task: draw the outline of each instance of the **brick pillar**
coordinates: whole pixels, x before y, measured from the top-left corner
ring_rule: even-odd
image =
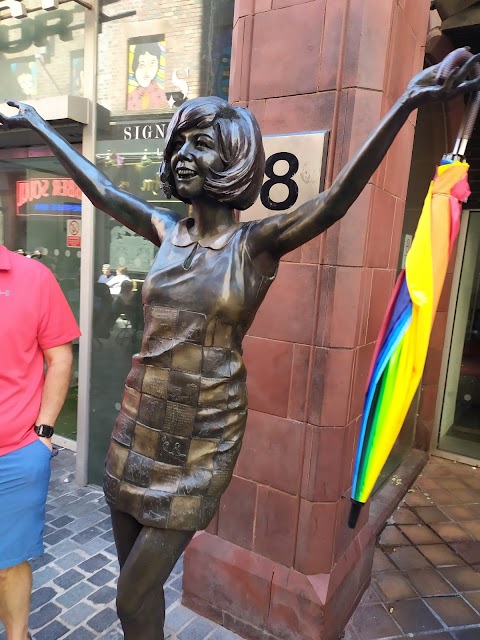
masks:
[[[282,260],[279,274],[245,342],[250,412],[242,451],[231,485],[223,497],[218,515],[208,529],[194,538],[185,555],[184,603],[247,638],[336,640],[369,582],[374,545],[367,507],[355,532],[347,528],[352,466],[366,378],[377,333],[394,280],[399,248],[415,121],[413,115],[401,132],[384,162],[342,222]],[[412,75],[422,68],[430,1],[426,0],[236,0],[230,101],[253,109],[265,135],[324,129],[331,131],[327,173],[327,187],[404,88]]]

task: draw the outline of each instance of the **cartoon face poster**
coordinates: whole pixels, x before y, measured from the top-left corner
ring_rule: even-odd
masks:
[[[127,97],[127,110],[139,110],[164,108],[168,107],[165,91],[165,70],[166,52],[164,36],[153,36],[147,42],[144,38],[142,41],[130,39],[128,43],[128,74]]]

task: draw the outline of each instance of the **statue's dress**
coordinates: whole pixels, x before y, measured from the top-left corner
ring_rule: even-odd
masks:
[[[133,357],[132,368],[127,378],[121,411],[118,415],[106,461],[104,488],[107,501],[112,507],[130,514],[144,525],[181,530],[195,530],[205,528],[216,511],[221,495],[229,483],[240,448],[247,416],[246,374],[242,356],[242,340],[274,278],[258,274],[247,251],[246,240],[253,223],[241,223],[206,241],[194,242],[187,231],[192,220],[187,218],[180,221],[164,238],[153,266],[143,285],[145,329],[140,353]]]

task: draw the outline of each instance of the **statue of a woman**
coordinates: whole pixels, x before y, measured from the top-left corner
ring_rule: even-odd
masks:
[[[161,177],[166,193],[191,204],[191,217],[183,218],[172,210],[160,209],[116,187],[98,169],[75,150],[29,106],[11,101],[9,105],[19,108],[16,116],[0,118],[7,128],[28,127],[37,132],[94,205],[160,247],[143,287],[145,330],[140,353],[135,354],[106,460],[104,490],[110,509],[121,571],[118,583],[117,607],[126,640],[152,640],[160,638],[164,622],[164,583],[195,531],[207,527],[230,480],[241,445],[247,414],[246,373],[242,357],[242,340],[274,279],[281,257],[319,234],[343,217],[365,186],[412,110],[429,100],[444,99],[480,89],[480,81],[465,80],[477,58],[473,58],[458,72],[451,73],[441,87],[435,83],[436,66],[420,72],[330,188],[291,213],[275,215],[259,221],[237,223],[234,210],[249,208],[259,195],[264,171],[264,155],[259,127],[250,111],[214,97],[189,100],[177,110],[168,128]]]

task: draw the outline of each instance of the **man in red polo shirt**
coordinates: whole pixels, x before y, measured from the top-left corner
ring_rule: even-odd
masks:
[[[53,427],[64,402],[70,383],[72,367],[72,340],[80,336],[77,324],[59,286],[50,270],[40,263],[9,251],[0,244],[0,617],[6,629],[7,640],[27,640],[32,574],[28,559],[43,552],[43,530],[52,451],[51,439]]]

